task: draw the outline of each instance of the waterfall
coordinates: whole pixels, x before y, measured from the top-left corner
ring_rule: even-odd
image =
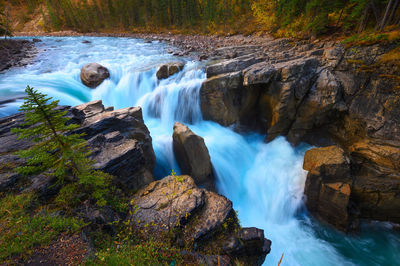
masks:
[[[173,154],[172,143],[173,124],[177,121],[185,123],[197,134],[205,139],[216,174],[218,191],[231,200],[243,227],[260,227],[265,230],[265,236],[272,240],[272,252],[266,257],[265,265],[276,265],[284,253],[282,265],[399,265],[400,236],[392,231],[389,224],[379,223],[364,226],[363,234],[356,236],[346,236],[319,223],[310,217],[303,206],[302,197],[306,174],[302,167],[304,153],[309,147],[305,145],[293,148],[282,136],[269,143],[264,142],[265,136],[254,134],[241,135],[229,128],[223,127],[213,122],[203,120],[200,108],[200,87],[206,76],[201,63],[183,59],[178,59],[166,53],[164,44],[154,42],[149,44],[139,40],[124,38],[87,38],[92,44],[81,44],[82,37],[54,38],[49,37],[36,44],[41,52],[35,63],[24,68],[14,69],[0,75],[0,99],[8,97],[21,95],[26,85],[30,85],[55,98],[61,100],[61,104],[75,105],[91,100],[102,99],[105,106],[113,106],[117,109],[132,106],[142,106],[144,120],[151,133],[157,164],[154,174],[156,178],[161,178],[174,170],[179,173],[179,168]],[[110,69],[111,77],[94,90],[88,88],[82,85],[79,79],[80,68],[87,62],[98,62]],[[167,79],[159,81],[156,77],[156,65],[177,60],[183,60],[187,63],[182,71]],[[0,110],[0,117],[16,112],[21,100],[4,105]]]

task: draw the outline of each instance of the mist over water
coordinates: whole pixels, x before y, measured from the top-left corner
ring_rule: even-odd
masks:
[[[185,123],[197,134],[203,137],[208,148],[217,178],[217,187],[220,193],[232,200],[242,225],[248,227],[258,227],[265,230],[265,236],[272,240],[272,252],[266,257],[265,265],[276,265],[284,253],[282,265],[400,265],[400,236],[392,230],[390,224],[376,223],[364,226],[362,235],[355,236],[347,236],[328,228],[309,217],[303,206],[302,198],[306,174],[302,167],[304,153],[310,147],[303,145],[294,149],[282,136],[267,145],[264,141],[265,136],[254,134],[241,135],[228,128],[223,127],[215,123],[203,120],[199,103],[199,89],[206,77],[202,64],[185,59],[178,59],[166,53],[164,44],[154,42],[150,44],[139,40],[124,38],[101,38],[68,37],[64,38],[43,38],[43,42],[36,44],[41,53],[33,64],[23,68],[16,68],[0,75],[0,102],[6,99],[23,95],[24,88],[29,85],[60,100],[60,104],[75,105],[92,100],[102,99],[105,106],[113,106],[117,109],[132,106],[142,106],[144,121],[150,130],[157,159],[157,164],[154,175],[157,179],[167,175],[173,170],[180,172],[173,154],[172,143],[173,124],[177,121]],[[93,91],[81,84],[79,75],[81,66],[90,62],[96,62],[108,67],[112,76]],[[157,66],[161,63],[184,60],[186,65],[182,72],[159,82],[155,75]],[[21,100],[4,105],[0,110],[0,117],[17,112]],[[90,40],[91,44],[81,44],[84,39]]]

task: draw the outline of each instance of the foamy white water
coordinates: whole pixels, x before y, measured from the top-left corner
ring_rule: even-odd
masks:
[[[272,250],[265,261],[265,265],[276,265],[284,252],[282,265],[400,265],[400,236],[391,229],[390,225],[381,223],[364,226],[363,234],[358,236],[346,236],[319,224],[308,216],[302,205],[302,197],[306,173],[302,168],[303,156],[308,146],[303,146],[295,149],[282,137],[267,144],[263,141],[265,137],[258,134],[240,135],[230,129],[202,119],[199,102],[199,91],[201,84],[205,79],[205,74],[201,64],[185,59],[186,65],[183,71],[165,80],[158,82],[155,75],[158,64],[182,60],[166,53],[164,44],[154,42],[149,44],[139,40],[124,38],[65,37],[67,38],[43,38],[43,42],[36,44],[40,53],[35,63],[23,68],[15,68],[0,75],[0,100],[23,95],[24,88],[29,85],[60,100],[60,104],[75,105],[102,98],[104,105],[119,108],[142,105],[145,123],[150,130],[157,159],[155,177],[160,178],[170,173],[172,169],[179,171],[172,149],[172,135],[174,122],[179,121],[185,123],[196,133],[205,139],[217,177],[217,189],[233,202],[243,226],[255,226],[265,230],[265,236],[272,240]],[[111,73],[111,77],[93,91],[81,84],[79,76],[81,67],[88,62],[97,62],[107,67]],[[17,112],[21,100],[4,105],[0,110],[0,117]],[[82,39],[91,40],[91,44],[81,44]]]

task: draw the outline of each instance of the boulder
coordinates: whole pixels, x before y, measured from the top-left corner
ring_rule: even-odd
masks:
[[[232,207],[232,202],[223,196],[206,190],[197,188],[193,179],[188,176],[168,176],[161,180],[152,183],[135,194],[130,203],[130,213],[127,218],[130,224],[134,229],[165,241],[167,235],[180,246],[188,250],[196,249],[196,253],[211,255],[227,255],[232,258],[244,262],[248,259],[257,263],[251,265],[261,265],[270,250],[271,241],[265,239],[263,230],[248,228],[240,228]]]
[[[351,180],[349,160],[342,149],[336,146],[312,149],[306,152],[303,168],[309,172],[307,178],[304,193],[306,200],[307,209],[313,214],[322,220],[344,231],[348,230],[351,222],[351,218],[349,213],[351,190]]]
[[[104,80],[110,77],[110,74],[107,68],[97,63],[90,63],[88,64],[87,64],[82,67],[80,77],[83,84],[90,88],[95,88],[101,84]]]
[[[101,101],[95,101],[71,108],[72,118],[78,121],[81,127],[76,130],[76,133],[84,133],[92,152],[92,157],[95,161],[95,167],[117,177],[116,181],[125,188],[134,189],[138,189],[145,185],[149,184],[153,179],[153,172],[155,165],[155,155],[152,146],[152,141],[150,133],[144,123],[142,116],[142,111],[140,107],[133,107],[112,111],[106,111]]]
[[[168,78],[173,75],[179,72],[184,68],[185,64],[182,62],[178,62],[176,63],[172,63],[161,65],[157,71],[156,75],[159,80]]]
[[[188,127],[183,124],[176,122],[173,129],[173,148],[175,156],[183,174],[190,175],[195,181],[196,185],[210,188],[214,188],[214,179],[212,166],[209,153],[203,138],[193,133]]]

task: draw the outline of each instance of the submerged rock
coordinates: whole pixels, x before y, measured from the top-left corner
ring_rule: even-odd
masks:
[[[107,68],[97,63],[90,63],[88,64],[87,64],[82,67],[80,77],[83,84],[90,88],[95,88],[101,84],[104,80],[110,77],[110,74]]]
[[[197,188],[193,179],[188,176],[169,176],[161,180],[156,181],[136,193],[133,197],[130,204],[130,214],[127,219],[132,227],[155,237],[165,240],[168,235],[187,249],[195,249],[197,253],[211,255],[228,255],[231,259],[231,264],[235,259],[249,265],[261,265],[270,251],[271,242],[264,238],[263,230],[252,228],[240,228],[232,208],[232,202],[226,198],[213,192]],[[173,231],[173,236],[169,235]]]
[[[178,63],[173,63],[161,65],[157,71],[156,75],[159,80],[168,78],[169,77],[181,71],[185,65],[183,62],[176,62]]]
[[[183,174],[190,175],[195,181],[196,185],[206,187],[212,189],[214,186],[214,180],[213,171],[209,154],[203,138],[195,134],[186,126],[178,122],[174,124],[173,139],[173,148],[175,156]]]

